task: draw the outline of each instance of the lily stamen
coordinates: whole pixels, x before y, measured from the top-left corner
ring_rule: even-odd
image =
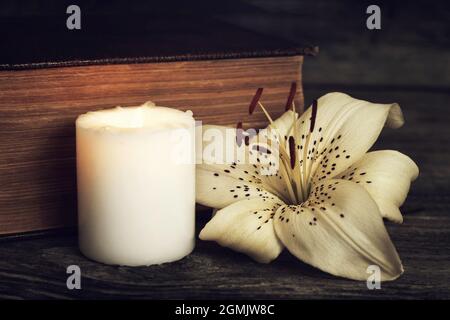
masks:
[[[297,121],[297,117],[296,108],[294,100],[297,89],[297,85],[295,81],[291,83],[290,93],[285,108],[287,112],[292,107],[293,117],[293,125],[294,129],[293,136],[294,141],[300,141],[299,137],[299,133]],[[306,195],[306,191],[302,182],[301,173],[301,166],[302,164],[301,159],[295,167],[295,159],[294,161],[293,172],[295,188],[297,191],[297,197],[301,203],[305,199]],[[298,145],[294,144],[290,149],[295,149],[294,156],[295,158],[295,153],[297,152],[296,147]]]
[[[270,115],[261,103],[261,102],[258,101],[258,104],[264,113],[266,117],[272,125],[273,121],[273,120]]]
[[[293,136],[290,136],[288,142],[289,142],[289,146],[290,158],[291,169],[295,169],[294,168],[296,164],[296,157],[295,140]]]
[[[252,115],[261,96],[263,91],[263,88],[258,88],[249,106],[249,114]]]
[[[310,190],[309,181],[309,168],[308,164],[313,162],[312,160],[313,154],[308,155],[308,153],[312,151],[310,149],[309,151],[309,146],[310,140],[314,130],[316,118],[317,116],[317,109],[318,105],[317,100],[314,100],[312,104],[312,111],[310,121],[310,126],[309,133],[306,137],[306,140],[304,148],[304,154],[303,158],[305,162],[304,163],[304,168],[302,178],[303,186],[304,184],[306,193],[304,194],[304,198],[306,199],[308,195]]]
[[[295,111],[294,100],[297,89],[297,85],[296,82],[292,82],[291,85],[290,92],[286,103],[285,110],[286,111],[288,111],[291,107],[295,113]]]

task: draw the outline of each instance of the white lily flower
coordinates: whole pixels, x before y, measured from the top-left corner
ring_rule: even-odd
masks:
[[[395,279],[403,273],[403,268],[397,252],[384,226],[383,217],[396,222],[402,222],[402,216],[399,210],[407,195],[411,183],[418,175],[418,167],[410,158],[396,151],[387,150],[368,152],[384,126],[398,128],[404,123],[399,104],[378,104],[356,99],[342,93],[329,93],[322,97],[298,118],[294,107],[273,122],[264,107],[259,104],[271,122],[267,130],[262,130],[241,145],[238,129],[237,146],[257,156],[257,162],[253,164],[236,162],[226,164],[202,163],[197,166],[196,198],[198,203],[218,209],[216,213],[199,234],[201,239],[215,241],[222,245],[249,255],[257,261],[267,263],[276,258],[285,247],[295,256],[305,262],[333,275],[359,280],[367,280],[366,270],[369,265],[379,265],[382,281]],[[279,164],[278,170],[272,175],[262,174],[275,163]],[[229,127],[205,126],[203,130],[213,128],[224,131]],[[251,102],[253,110],[261,93]],[[259,162],[262,158],[270,160],[268,164]],[[268,143],[260,143],[261,138],[266,138]]]

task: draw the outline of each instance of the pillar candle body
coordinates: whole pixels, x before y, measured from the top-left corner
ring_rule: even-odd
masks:
[[[136,266],[156,264],[178,260],[191,252],[195,242],[195,167],[194,158],[195,124],[191,113],[168,108],[160,107],[148,103],[140,107],[118,108],[88,113],[79,117],[76,124],[78,208],[79,238],[80,249],[88,258],[108,264]]]

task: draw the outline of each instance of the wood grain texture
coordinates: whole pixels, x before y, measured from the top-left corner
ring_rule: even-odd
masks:
[[[175,107],[183,110],[192,109],[195,119],[214,124],[234,124],[241,120],[245,127],[260,127],[264,122],[264,116],[260,111],[249,117],[247,113],[248,105],[257,87],[265,87],[262,100],[270,109],[274,116],[282,114],[292,80],[301,83],[302,56],[279,57],[162,63],[93,66],[17,71],[0,71],[0,234],[43,229],[71,225],[75,222],[76,202],[75,156],[75,120],[78,115],[88,111],[117,106],[138,105],[150,99],[159,105]],[[303,95],[299,85],[296,105],[303,105]]]
[[[450,115],[447,111],[450,100],[449,93],[426,93],[418,91],[380,91],[375,86],[372,90],[362,91],[350,88],[348,92],[356,97],[382,102],[398,102],[402,107],[406,120],[405,126],[397,130],[385,129],[374,149],[396,149],[412,157],[420,167],[420,177],[413,184],[406,202],[402,207],[405,219],[402,225],[385,223],[404,264],[405,272],[398,280],[382,284],[382,290],[368,290],[365,283],[337,278],[321,272],[302,263],[286,252],[271,264],[258,264],[247,257],[210,242],[197,241],[197,247],[191,255],[178,262],[156,266],[139,268],[117,267],[98,264],[83,257],[77,249],[76,235],[23,239],[4,240],[0,244],[0,298],[82,299],[107,298],[183,299],[187,298],[210,299],[218,298],[275,299],[320,299],[329,298],[350,299],[450,299],[450,149],[450,130],[448,126]],[[80,265],[82,272],[82,290],[66,290],[66,267],[71,264]],[[334,88],[305,87],[306,95],[311,100]],[[197,233],[207,221],[210,215],[197,215]]]

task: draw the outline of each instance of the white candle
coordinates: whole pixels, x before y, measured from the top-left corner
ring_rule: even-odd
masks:
[[[178,260],[187,255],[194,249],[195,233],[195,122],[190,111],[184,112],[174,109],[154,106],[151,102],[138,107],[117,108],[87,113],[79,116],[76,123],[77,167],[79,240],[80,250],[88,257],[94,260],[109,264],[136,266],[156,264]]]

